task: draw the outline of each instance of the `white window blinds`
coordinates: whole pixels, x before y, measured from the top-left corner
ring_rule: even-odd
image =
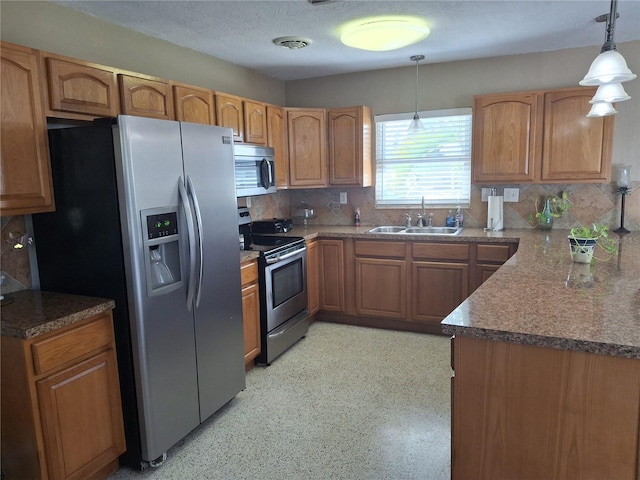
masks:
[[[375,116],[376,128],[376,207],[386,207],[393,208],[412,207],[420,204],[423,196],[427,205],[434,206],[468,206],[470,199],[471,161],[471,108],[462,109],[419,112],[424,127],[423,131],[411,132],[407,130],[414,114],[380,115]]]

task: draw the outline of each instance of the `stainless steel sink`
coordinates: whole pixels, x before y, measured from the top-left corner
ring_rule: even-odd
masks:
[[[432,235],[459,235],[463,229],[462,227],[414,227],[392,226],[378,226],[366,231],[369,233],[378,233],[401,234]]]
[[[462,232],[463,228],[461,227],[409,227],[404,229],[401,233],[411,234],[432,235],[458,235]]]
[[[378,226],[368,230],[368,233],[399,233],[404,231],[406,227],[400,226]]]

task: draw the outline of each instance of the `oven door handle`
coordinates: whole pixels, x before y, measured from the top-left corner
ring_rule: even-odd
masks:
[[[272,265],[292,257],[293,256],[297,255],[305,251],[308,248],[305,246],[293,252],[286,254],[282,256],[278,256],[274,258],[266,258],[266,264],[268,265]]]

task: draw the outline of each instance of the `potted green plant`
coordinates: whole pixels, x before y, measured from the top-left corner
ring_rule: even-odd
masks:
[[[568,198],[567,192],[562,191],[557,196],[553,195],[546,195],[537,199],[535,204],[536,210],[536,214],[529,215],[528,220],[530,224],[534,224],[534,218],[537,223],[537,227],[543,229],[551,229],[555,218],[561,217],[570,209],[572,205]]]
[[[608,227],[601,225],[593,224],[591,228],[582,225],[571,229],[568,238],[573,262],[579,263],[592,263],[595,249],[598,246],[611,255],[616,253],[616,242],[608,237]]]

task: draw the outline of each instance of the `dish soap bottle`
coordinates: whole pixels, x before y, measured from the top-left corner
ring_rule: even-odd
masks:
[[[450,209],[446,218],[446,226],[449,227],[454,227],[455,225],[455,218],[452,210]]]
[[[463,221],[464,219],[462,211],[460,206],[457,206],[457,207],[454,226],[463,227]]]
[[[360,209],[356,207],[355,212],[354,219],[354,223],[356,227],[360,226]]]

